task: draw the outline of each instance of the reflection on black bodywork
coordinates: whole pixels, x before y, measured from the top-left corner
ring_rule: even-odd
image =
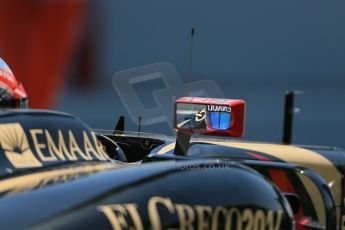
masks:
[[[52,170],[42,171],[35,173],[13,177],[0,181],[0,197],[2,198],[11,196],[20,193],[27,192],[38,189],[45,188],[50,186],[64,183],[73,181],[96,172],[118,167],[121,165],[113,164],[93,164],[85,166],[63,167]]]

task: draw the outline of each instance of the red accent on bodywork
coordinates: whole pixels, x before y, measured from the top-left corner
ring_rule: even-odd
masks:
[[[284,171],[277,169],[269,169],[268,172],[270,178],[273,183],[283,192],[288,193],[292,193],[297,194],[289,178]],[[309,220],[304,218],[304,214],[302,208],[300,208],[298,212],[295,215],[296,225],[296,229],[298,230],[302,230],[306,228],[302,227],[304,226],[297,224],[302,222],[296,220],[304,220]],[[245,153],[256,158],[257,159],[261,161],[271,161],[270,159],[266,157],[259,154],[247,151]]]
[[[263,161],[272,161],[266,157],[263,156],[258,154],[246,151],[245,153],[252,156],[257,159]]]
[[[299,230],[307,230],[308,228],[309,227],[305,227],[311,222],[309,219],[305,218],[302,218],[298,221],[296,221],[296,229]]]

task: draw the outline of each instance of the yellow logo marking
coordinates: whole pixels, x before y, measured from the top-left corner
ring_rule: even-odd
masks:
[[[163,229],[165,223],[164,220],[167,219],[175,218],[176,227],[168,229],[174,230],[181,229],[208,229],[215,230],[224,225],[225,229],[269,229],[276,230],[281,229],[281,226],[284,215],[282,210],[273,211],[275,210],[250,209],[248,208],[241,210],[236,207],[231,207],[231,208],[219,206],[215,207],[202,205],[178,204],[173,203],[169,197],[158,197],[153,197],[148,200],[146,207],[141,207],[147,210],[147,215],[144,217],[141,216],[139,205],[134,203],[120,204],[114,204],[98,206],[98,211],[103,213],[114,230],[131,229],[136,229],[141,230],[145,228],[144,223],[150,222],[149,223],[152,230],[158,230]],[[162,216],[161,209],[165,209],[168,216]],[[149,221],[142,219],[147,216]],[[232,221],[236,218],[236,222]]]
[[[0,124],[0,144],[6,156],[12,165],[17,168],[27,168],[40,167],[42,166],[41,162],[37,160],[30,148],[27,137],[22,127],[19,123],[14,123],[10,124]]]
[[[78,159],[88,161],[95,160],[106,161],[110,160],[107,154],[98,143],[97,137],[94,134],[90,135],[84,130],[82,134],[83,142],[78,143],[74,133],[70,130],[68,130],[67,138],[63,136],[62,130],[56,130],[57,138],[53,139],[52,134],[46,129],[32,129],[28,130],[29,139],[31,136],[32,142],[32,146],[29,145],[28,136],[26,136],[24,129],[19,123],[11,123],[9,124],[0,124],[0,146],[3,150],[6,157],[15,168],[24,168],[43,167],[42,162],[71,161],[78,161]],[[35,150],[37,155],[35,156],[32,150]],[[84,151],[79,147],[84,146]]]

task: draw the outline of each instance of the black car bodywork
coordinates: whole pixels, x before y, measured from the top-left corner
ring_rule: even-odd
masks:
[[[70,115],[47,111],[21,110],[4,112],[0,116],[0,229],[9,229],[168,229],[292,229],[296,227],[313,229],[334,229],[341,223],[340,219],[344,210],[342,201],[336,197],[342,192],[343,179],[335,182],[340,191],[329,185],[330,181],[309,165],[287,162],[261,151],[256,150],[250,143],[230,144],[221,144],[210,141],[196,141],[187,156],[177,156],[172,153],[173,141],[140,136],[129,136],[125,134],[103,134],[92,132],[87,125]],[[335,179],[343,172],[343,161],[338,155],[338,150],[325,150],[317,153],[333,162],[333,171],[338,172]],[[290,180],[291,187],[287,189],[281,185]],[[276,182],[282,178],[286,178],[284,183]],[[264,146],[268,148],[276,146]]]

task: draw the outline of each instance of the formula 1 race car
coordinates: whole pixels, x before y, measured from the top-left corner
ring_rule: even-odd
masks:
[[[342,150],[333,148],[309,147],[260,143],[251,143],[226,139],[225,136],[242,137],[244,128],[245,104],[244,100],[236,100],[186,97],[176,101],[174,125],[178,132],[176,139],[140,133],[126,133],[122,131],[91,131],[89,127],[71,115],[51,111],[33,110],[13,110],[0,113],[0,229],[183,229],[337,229],[344,228],[344,172],[345,158]],[[209,138],[199,135],[224,136],[220,138]]]

